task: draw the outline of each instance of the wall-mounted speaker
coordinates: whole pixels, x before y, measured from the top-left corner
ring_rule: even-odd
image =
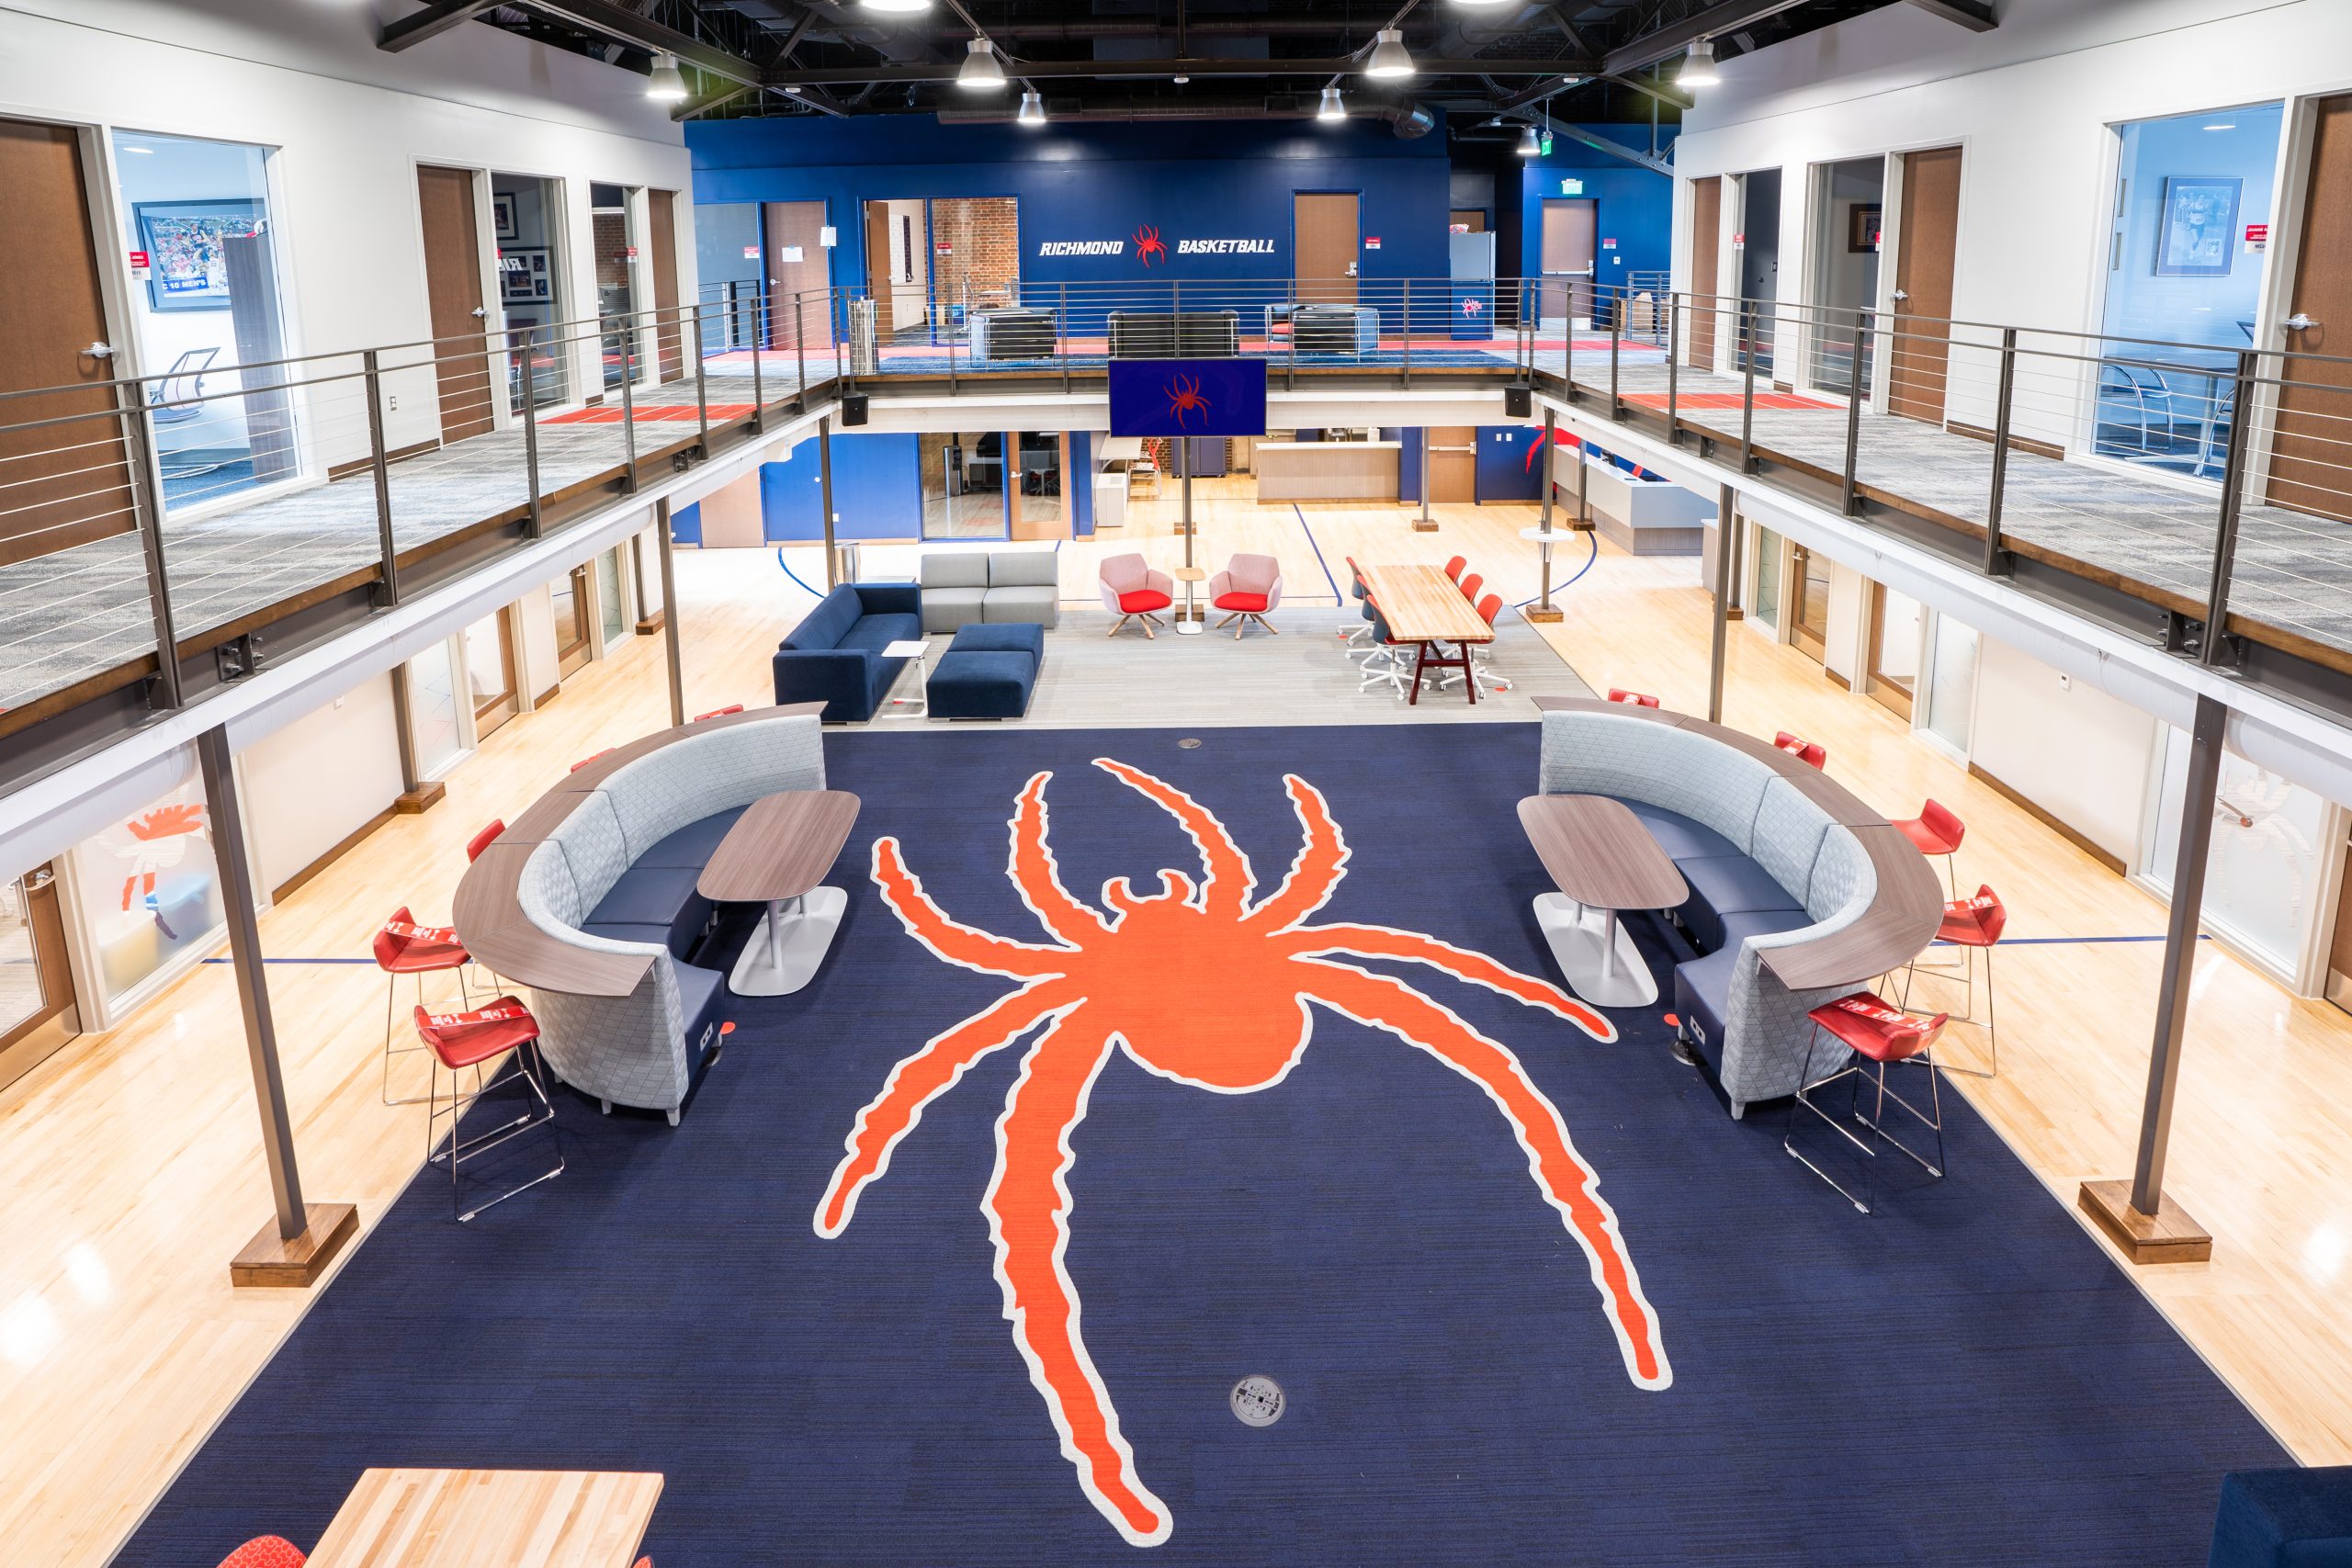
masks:
[[[868,422],[868,395],[861,393],[844,394],[841,400],[841,424],[845,427],[864,426]]]
[[[1511,386],[1505,389],[1506,412],[1509,416],[1515,418],[1532,418],[1532,388],[1525,386]]]

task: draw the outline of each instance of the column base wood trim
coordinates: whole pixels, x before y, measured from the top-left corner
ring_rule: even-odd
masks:
[[[330,1202],[306,1204],[306,1229],[293,1239],[280,1237],[275,1219],[266,1224],[231,1263],[232,1286],[306,1288],[316,1282],[337,1254],[358,1232],[356,1205]]]
[[[396,813],[407,815],[420,815],[446,797],[446,784],[440,781],[430,781],[395,797],[392,808]]]
[[[1556,606],[1547,608],[1541,605],[1531,605],[1521,611],[1522,618],[1530,623],[1544,624],[1558,623],[1564,620],[1564,611]]]
[[[2131,1182],[2121,1180],[2082,1182],[2078,1198],[2079,1206],[2134,1265],[2210,1261],[2213,1238],[2167,1195],[2160,1198],[2158,1213],[2150,1217],[2131,1205]]]
[[[2122,860],[2097,844],[2020,793],[1972,761],[1967,769],[1969,775],[1981,781],[2049,829],[2119,876],[2128,874]]]
[[[1440,525],[1435,520],[1423,520],[1417,518],[1412,522],[1412,531],[1424,533],[1439,531]]]
[[[1745,616],[1744,609],[1737,605],[1733,605],[1724,611],[1724,617],[1726,621],[1736,622],[1744,620]]]
[[[662,630],[666,621],[666,607],[653,611],[650,615],[641,617],[635,623],[635,633],[639,636],[651,636]]]

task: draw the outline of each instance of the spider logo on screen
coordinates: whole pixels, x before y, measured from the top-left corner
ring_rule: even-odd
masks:
[[[1176,377],[1168,387],[1170,416],[1182,427],[1187,424],[1189,416],[1197,412],[1204,417],[1213,410],[1214,404],[1203,394],[1199,378],[1192,377]]]

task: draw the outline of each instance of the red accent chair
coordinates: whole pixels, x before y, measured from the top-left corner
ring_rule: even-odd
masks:
[[[1779,749],[1818,769],[1826,769],[1826,749],[1820,744],[1808,741],[1800,737],[1786,731],[1781,731],[1776,734],[1774,744]]]
[[[1478,603],[1480,592],[1484,586],[1483,574],[1468,573],[1457,581],[1457,585],[1465,600],[1475,605]]]
[[[1984,1023],[1988,1047],[1988,1066],[1983,1069],[1950,1065],[1945,1069],[1989,1078],[1997,1077],[1996,1001],[1993,978],[1993,953],[2006,930],[2006,906],[1988,886],[1981,886],[1975,897],[1951,901],[1945,906],[1937,940],[1962,949],[1966,991],[1965,1018],[1973,1022],[1973,986],[1977,954],[1982,952],[1986,980],[1987,1010]],[[1916,962],[1905,969],[1904,998],[1906,1006],[1912,979],[1923,967]],[[1926,966],[1928,974],[1935,974],[1935,966]]]
[[[469,863],[477,861],[506,829],[503,819],[494,819],[467,842],[466,852]]]
[[[1811,1010],[1807,1016],[1814,1026],[1784,1139],[1784,1149],[1866,1213],[1872,1212],[1881,1145],[1888,1145],[1919,1164],[1934,1179],[1941,1179],[1945,1163],[1940,1111],[1939,1066],[1928,1055],[1948,1023],[1948,1014],[1921,1015],[1890,1005],[1871,991],[1854,992]],[[1859,1150],[1868,1163],[1869,1180],[1860,1198],[1795,1146],[1794,1137],[1799,1111],[1809,1111]],[[1884,1129],[1884,1112],[1889,1100],[1936,1134],[1936,1154],[1931,1161]],[[1907,1061],[1928,1069],[1933,1112],[1922,1111],[1887,1086],[1887,1067]],[[1852,1079],[1852,1100],[1843,1116],[1833,1115],[1815,1103],[1815,1095],[1842,1077]],[[1832,1060],[1840,1047],[1851,1055],[1838,1069],[1815,1081],[1810,1068],[1826,1035]],[[1860,1091],[1875,1067],[1873,1105],[1866,1114],[1860,1103]],[[1868,1142],[1848,1130],[1849,1122],[1868,1130]]]
[[[219,1568],[302,1568],[307,1560],[305,1553],[288,1540],[274,1535],[253,1539],[239,1547],[221,1562]]]
[[[1488,661],[1491,644],[1475,643],[1468,645],[1471,676],[1478,682],[1480,691],[1509,690],[1511,683],[1508,679],[1492,673]],[[1496,623],[1503,607],[1503,598],[1497,592],[1487,595],[1476,605],[1476,611],[1490,627]],[[1450,689],[1464,679],[1461,671],[1448,671],[1440,683],[1440,690]]]
[[[739,703],[707,712],[696,715],[691,722],[697,723],[712,718],[744,712],[744,705]]]
[[[467,1222],[488,1208],[560,1174],[566,1168],[536,1044],[540,1031],[530,1010],[514,997],[503,996],[485,1008],[450,1014],[432,1014],[420,1005],[413,1015],[418,1036],[435,1059],[432,1093],[428,1097],[428,1164],[447,1159],[452,1179],[453,1209],[459,1223]],[[554,1168],[469,1209],[464,1206],[459,1168],[524,1133],[546,1125],[556,1142]],[[462,1115],[488,1091],[480,1070],[484,1064],[511,1051],[516,1066],[516,1078],[527,1093],[524,1112],[469,1139],[462,1135]],[[449,1068],[452,1082],[448,1106],[443,1109],[437,1091],[440,1067]],[[459,1089],[458,1074],[473,1068],[476,1085],[469,1094]],[[436,1125],[444,1116],[451,1120],[446,1150]]]
[[[1466,558],[1457,555],[1450,559],[1444,568],[1444,571],[1449,580],[1458,583],[1464,571],[1467,566]]]
[[[616,748],[605,748],[572,764],[569,771],[575,773],[612,751]]]
[[[463,969],[471,957],[452,929],[418,927],[407,905],[401,907],[379,928],[371,943],[373,959],[389,978],[387,1023],[379,1093],[384,1105],[417,1103],[418,1096],[396,1099],[390,1094],[389,1077],[390,1057],[420,1049],[417,1045],[393,1046],[393,1021],[397,1008],[397,981],[402,976],[413,976],[418,1006],[424,1002],[424,976],[428,974],[457,971],[462,1006],[470,1004]]]
[[[1235,554],[1224,570],[1213,576],[1207,585],[1213,608],[1227,613],[1218,627],[1234,625],[1238,641],[1253,621],[1272,634],[1277,631],[1264,616],[1281,603],[1283,581],[1277,558],[1263,554]]]
[[[1099,570],[1099,589],[1105,606],[1120,615],[1108,635],[1114,637],[1131,620],[1138,620],[1148,640],[1154,637],[1153,626],[1163,624],[1156,614],[1172,605],[1174,581],[1168,573],[1152,570],[1141,553],[1129,553],[1104,558]]]
[[[1651,708],[1659,708],[1660,700],[1656,696],[1619,688],[1611,688],[1607,694],[1607,701]]]
[[[1957,897],[1953,856],[1964,839],[1966,829],[1959,817],[1932,798],[1926,800],[1918,818],[1893,822],[1926,856],[1940,856],[1946,859],[1948,888]]]

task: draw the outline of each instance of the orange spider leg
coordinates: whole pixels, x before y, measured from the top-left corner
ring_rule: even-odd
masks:
[[[1015,1337],[1085,1492],[1102,1513],[1136,1546],[1157,1544],[1168,1538],[1173,1516],[1137,1477],[1131,1447],[1119,1429],[1116,1413],[1080,1337],[1079,1296],[1064,1268],[1071,1202],[1065,1179],[1072,1160],[1069,1135],[1085,1115],[1092,1084],[1111,1052],[1105,1029],[1085,1023],[1082,1010],[1058,1019],[1029,1051],[997,1126],[998,1166],[985,1201],[996,1250],[996,1270]]]
[[[1060,973],[1067,950],[1001,938],[954,920],[923,893],[919,880],[904,867],[898,840],[888,837],[876,840],[873,851],[873,875],[886,902],[915,937],[943,960],[984,972],[1029,980]]]
[[[1182,825],[1201,853],[1206,874],[1203,907],[1211,911],[1238,918],[1254,886],[1254,871],[1220,820],[1189,795],[1148,773],[1111,759],[1095,759],[1095,764],[1162,807]]]
[[[1250,912],[1245,922],[1256,928],[1286,929],[1318,909],[1339,883],[1351,852],[1322,794],[1302,778],[1292,773],[1283,780],[1303,829],[1304,841],[1281,887]]]
[[[1601,1041],[1613,1041],[1618,1035],[1611,1021],[1551,983],[1516,971],[1482,953],[1462,949],[1419,932],[1352,923],[1295,928],[1278,939],[1283,950],[1300,956],[1342,953],[1363,957],[1396,959],[1427,964],[1463,980],[1494,990],[1526,1004],[1551,1011]]]
[[[955,1085],[974,1062],[1012,1042],[1051,1013],[1066,1010],[1080,999],[1072,987],[1048,980],[1009,994],[933,1038],[895,1067],[878,1096],[860,1112],[845,1143],[846,1152],[820,1201],[814,1222],[817,1234],[829,1238],[838,1235],[851,1220],[862,1190],[887,1172],[894,1147],[918,1125],[925,1106]]]
[[[1632,1379],[1644,1389],[1664,1389],[1672,1382],[1654,1309],[1645,1297],[1613,1213],[1598,1193],[1598,1177],[1577,1152],[1556,1108],[1528,1080],[1519,1062],[1505,1047],[1479,1034],[1459,1017],[1397,981],[1343,964],[1308,959],[1310,966],[1329,971],[1330,980],[1309,990],[1311,998],[1363,1023],[1389,1032],[1479,1084],[1501,1109],[1529,1156],[1531,1173],[1584,1249]]]
[[[1009,874],[1026,902],[1053,936],[1074,946],[1082,946],[1087,939],[1108,929],[1104,917],[1069,893],[1061,882],[1048,840],[1044,789],[1051,773],[1035,773],[1021,792],[1012,824]]]
[[[1136,892],[1127,877],[1112,878],[1104,886],[1104,900],[1123,915],[1131,914],[1142,904],[1170,901],[1185,902],[1192,898],[1195,891],[1194,884],[1185,874],[1172,870],[1163,870],[1159,873],[1162,891],[1156,895],[1144,895]]]

